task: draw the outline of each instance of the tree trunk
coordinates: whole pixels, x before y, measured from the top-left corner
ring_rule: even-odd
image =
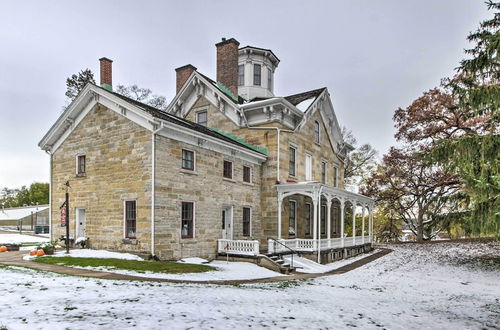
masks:
[[[423,240],[423,215],[420,211],[418,214],[417,223],[417,242],[422,242]]]

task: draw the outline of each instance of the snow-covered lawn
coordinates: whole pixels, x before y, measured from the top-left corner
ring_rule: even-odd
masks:
[[[344,274],[299,281],[231,286],[130,282],[71,277],[12,267],[0,268],[0,288],[3,303],[0,312],[0,324],[12,329],[87,329],[91,328],[122,329],[132,328],[149,329],[239,329],[243,328],[332,329],[349,329],[353,327],[367,329],[499,329],[500,310],[500,271],[498,263],[500,247],[497,243],[480,244],[474,243],[441,243],[421,245],[411,244],[391,246],[395,251],[362,267]],[[463,257],[464,252],[474,253],[474,259]]]
[[[29,243],[35,243],[48,242],[49,238],[34,236],[29,235],[11,234],[0,234],[0,244]]]
[[[149,272],[141,272],[104,267],[81,267],[73,266],[76,268],[91,270],[111,272],[115,273],[142,277],[197,281],[210,281],[233,280],[256,279],[279,276],[283,276],[282,274],[263,268],[251,263],[243,262],[239,262],[213,261],[209,263],[205,260],[200,258],[185,258],[182,262],[186,263],[201,264],[205,264],[216,268],[216,271],[211,271],[199,273],[183,273],[173,274]],[[70,251],[70,257],[93,258],[108,258],[132,260],[144,260],[141,258],[132,254],[112,252],[103,250],[79,249],[75,249]],[[42,257],[44,258],[59,257],[69,256],[63,251],[59,251],[53,256]],[[23,257],[26,261],[37,257],[28,254]]]

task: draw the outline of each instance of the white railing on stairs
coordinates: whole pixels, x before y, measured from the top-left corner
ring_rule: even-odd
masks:
[[[255,240],[236,240],[222,239],[218,239],[218,253],[220,253],[236,255],[255,256],[260,254],[260,248],[259,241]]]
[[[298,238],[294,239],[286,239],[276,240],[290,248],[299,252],[311,252],[317,250],[317,241],[313,239],[303,239]],[[328,239],[320,239],[320,249],[323,250],[331,249],[342,248],[342,238],[332,238]],[[350,237],[344,237],[344,247],[351,247],[356,245],[360,245],[370,243],[370,239],[367,234],[364,238],[364,242],[362,236]],[[268,253],[283,253],[287,252],[287,249],[279,244],[275,244],[272,239],[268,239]]]

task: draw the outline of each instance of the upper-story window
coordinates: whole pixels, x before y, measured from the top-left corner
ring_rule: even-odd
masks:
[[[296,149],[293,147],[289,147],[289,175],[291,176],[295,176],[296,174]]]
[[[321,163],[321,180],[323,184],[326,184],[326,175],[327,163],[323,161]]]
[[[201,111],[196,113],[196,120],[198,124],[206,127],[207,125],[207,119],[208,117],[206,109],[205,111]]]
[[[182,168],[186,170],[194,171],[194,167],[195,161],[194,152],[189,150],[183,149],[182,150]]]
[[[77,176],[85,176],[86,172],[86,156],[84,155],[78,155],[77,158]]]
[[[253,85],[260,86],[261,84],[261,65],[259,64],[254,64],[254,77]]]
[[[233,163],[230,161],[228,161],[224,160],[223,167],[223,177],[225,178],[232,179],[233,177]]]
[[[315,121],[314,126],[314,135],[315,143],[320,144],[320,125],[318,121]]]
[[[334,187],[338,187],[338,168],[339,167],[335,166],[333,168],[333,185]]]
[[[239,65],[238,68],[238,84],[239,86],[243,86],[244,84],[244,65]]]
[[[268,77],[267,75],[267,86],[268,90],[272,92],[273,90],[272,70],[269,67],[267,70]]]
[[[251,183],[251,167],[247,166],[243,166],[243,181],[247,183]]]

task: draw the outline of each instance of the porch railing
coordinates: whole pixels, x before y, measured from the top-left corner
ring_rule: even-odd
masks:
[[[222,239],[218,239],[218,253],[238,255],[254,256],[260,254],[259,245],[259,241],[255,240],[236,240]]]
[[[294,239],[286,239],[276,240],[287,247],[299,252],[304,251],[310,252],[317,250],[317,240],[311,239],[303,239],[298,238]],[[334,249],[342,247],[342,238],[332,238],[328,239],[320,239],[320,250]],[[349,237],[344,237],[344,247],[349,247],[362,244],[370,243],[370,238],[368,235],[364,237],[364,243],[363,242],[363,236]],[[286,248],[282,246],[276,246],[269,238],[268,245],[268,253],[283,253],[288,252]]]

